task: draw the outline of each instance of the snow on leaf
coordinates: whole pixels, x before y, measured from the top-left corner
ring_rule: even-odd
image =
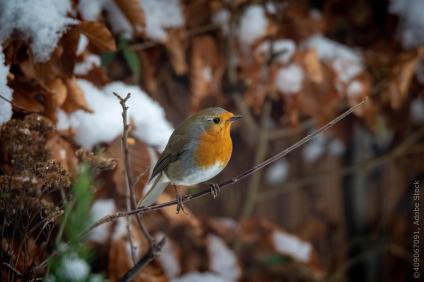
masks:
[[[109,143],[119,136],[122,132],[121,109],[119,103],[112,93],[115,92],[121,95],[132,94],[128,102],[129,110],[129,118],[134,121],[135,125],[134,136],[153,146],[163,150],[173,129],[165,118],[165,113],[158,103],[152,100],[146,93],[136,86],[132,86],[119,82],[114,82],[107,85],[102,89],[96,88],[92,83],[85,80],[77,80],[78,86],[82,91],[89,107],[92,109],[93,113],[87,113],[79,110],[69,115],[69,120],[70,126],[74,128],[76,132],[74,139],[81,146],[87,149],[91,149],[95,145],[103,142]],[[65,119],[61,116],[60,120],[63,125]]]
[[[31,42],[30,45],[36,62],[44,62],[48,60],[52,52],[56,47],[59,40],[66,30],[68,26],[73,25],[78,23],[78,21],[67,16],[67,14],[71,9],[71,0],[40,0],[36,1],[28,0],[22,0],[18,1],[12,0],[4,0],[0,2],[0,43],[5,41],[13,32],[18,32]]]
[[[116,208],[115,204],[113,199],[99,199],[94,202],[92,206],[90,211],[90,215],[92,222],[94,222],[107,215],[115,212]],[[88,239],[95,242],[104,243],[109,237],[109,231],[111,224],[107,223],[99,226],[92,230],[88,235]]]
[[[419,46],[420,44],[424,43],[424,18],[422,13],[424,10],[424,1],[420,0],[390,0],[389,12],[396,14],[400,17],[401,21],[400,28],[399,26],[400,36],[403,44],[406,48],[415,47]]]
[[[260,5],[251,5],[245,10],[240,20],[239,31],[238,37],[242,44],[248,49],[249,49],[254,42],[259,38],[265,35],[268,24],[268,21],[265,14],[264,8]]]
[[[279,253],[289,256],[301,262],[306,263],[311,259],[312,245],[308,242],[302,240],[297,237],[282,231],[276,231],[272,232],[272,239],[274,246]]]
[[[210,233],[207,237],[208,244],[209,260],[209,269],[219,274],[223,277],[228,279],[228,281],[237,281],[241,276],[241,271],[235,254],[225,243],[221,238]]]
[[[177,277],[181,272],[181,268],[177,255],[174,244],[168,237],[161,251],[161,255],[158,258],[165,272],[167,277],[170,279]],[[167,236],[163,233],[159,233],[154,235],[158,243],[164,236]]]
[[[12,91],[7,84],[7,79],[9,72],[9,67],[5,65],[4,59],[4,55],[0,44],[0,94],[2,97],[0,97],[0,125],[1,125],[11,119],[12,113],[12,106],[10,102],[12,99]],[[10,100],[6,101],[5,99]],[[2,99],[3,96],[4,99]]]
[[[167,28],[179,28],[183,26],[185,22],[185,20],[182,9],[181,4],[179,0],[140,0],[141,5],[145,12],[146,20],[146,32],[147,36],[153,39],[163,42],[167,39]]]
[[[362,56],[356,51],[348,47],[324,37],[320,35],[315,35],[304,41],[301,45],[304,48],[308,49],[312,48],[316,50],[319,58],[331,65],[338,75],[338,78],[341,83],[347,83],[363,71],[364,67],[363,68]]]
[[[285,94],[291,95],[296,93],[301,90],[304,74],[302,67],[294,63],[286,67],[280,68],[277,74],[276,81],[277,86],[280,91]]]

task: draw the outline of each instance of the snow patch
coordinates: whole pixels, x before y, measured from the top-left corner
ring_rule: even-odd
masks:
[[[305,263],[309,261],[311,256],[312,249],[312,245],[309,243],[301,240],[295,236],[289,234],[281,231],[274,231],[272,234],[272,241],[276,250],[282,254],[289,256],[301,262]]]
[[[86,261],[85,261],[78,257],[74,255],[72,256],[68,256],[63,259],[60,269],[58,271],[59,276],[65,280],[72,281],[83,281],[87,278],[88,274],[89,276],[90,268]]]
[[[392,0],[389,7],[389,11],[399,16],[401,20],[399,31],[402,42],[405,48],[409,48],[416,47],[424,43],[424,19],[423,15],[424,7],[424,1],[420,0]]]
[[[357,80],[353,80],[355,81],[350,82],[347,88],[347,95],[352,98],[359,97],[363,90],[363,86],[361,82]]]
[[[239,40],[249,49],[252,44],[259,38],[264,35],[265,35],[268,23],[265,12],[263,6],[259,5],[250,5],[244,12],[240,20],[239,33]]]
[[[84,57],[84,61],[82,62],[77,63],[74,68],[74,74],[82,76],[88,74],[96,65],[96,67],[100,67],[101,63],[101,60],[99,56],[94,54],[90,54]]]
[[[310,162],[314,162],[320,158],[324,155],[325,151],[326,136],[322,133],[320,133],[310,140],[305,146],[302,152],[303,157],[305,161]]]
[[[161,252],[161,254],[158,258],[166,274],[169,279],[175,278],[177,276],[181,273],[181,269],[178,258],[176,255],[176,251],[174,246],[170,240],[166,240]],[[155,235],[157,242],[158,242],[166,235],[163,233],[159,233]]]
[[[300,91],[302,86],[304,75],[303,69],[297,64],[294,63],[286,67],[280,68],[277,74],[276,81],[277,86],[280,91],[288,95],[296,93]]]
[[[5,65],[5,60],[1,44],[0,46],[0,95],[4,98],[10,101],[12,101],[12,91],[7,84],[7,79],[9,71],[9,67]],[[5,100],[0,98],[0,125],[1,125],[6,122],[9,121],[12,115],[12,107],[11,103]]]
[[[358,52],[346,46],[324,37],[320,35],[315,35],[304,41],[301,45],[304,48],[310,49],[311,48],[315,49],[320,59],[331,65],[338,75],[338,78],[341,83],[345,84],[349,82],[364,70],[363,66],[362,55]]]
[[[67,17],[67,13],[71,10],[71,0],[40,0],[36,1],[30,0],[4,0],[0,2],[0,43],[5,41],[13,32],[17,32],[30,42],[31,49],[33,53],[35,61],[40,62],[44,62],[48,60],[52,52],[56,47],[59,40],[66,30],[69,25],[78,24],[77,20]]]
[[[416,98],[411,102],[410,107],[410,113],[412,121],[416,123],[424,123],[424,99],[422,98]]]
[[[230,23],[229,25],[230,18],[230,14],[228,10],[226,9],[221,9],[213,15],[212,19],[213,23],[219,26],[224,34],[227,35],[229,34],[230,28]]]
[[[92,206],[90,211],[90,215],[92,222],[94,222],[107,215],[111,214],[116,211],[116,207],[113,199],[99,199],[94,202]],[[101,243],[104,243],[108,239],[109,235],[109,229],[111,224],[107,223],[99,226],[94,229],[89,233],[88,238],[89,240]]]
[[[203,68],[202,73],[203,79],[207,82],[213,81],[212,80],[212,71],[211,67],[207,66],[208,67]]]
[[[59,112],[57,127],[61,130],[71,127],[75,129],[76,133],[74,139],[79,145],[87,149],[91,149],[95,145],[101,143],[109,143],[122,134],[121,107],[113,92],[119,93],[121,95],[132,94],[127,103],[129,108],[128,113],[129,117],[135,124],[134,136],[148,144],[163,150],[166,145],[169,138],[172,133],[173,129],[165,117],[165,113],[158,103],[153,100],[143,91],[137,86],[132,86],[119,82],[114,82],[107,85],[102,89],[96,88],[91,82],[80,79],[78,84],[84,93],[88,104],[94,113],[88,113],[80,110],[68,115]]]
[[[237,260],[237,258],[233,251],[230,249],[228,247],[222,239],[210,233],[207,237],[208,242],[209,262],[209,269],[219,274],[223,277],[227,279],[227,281],[236,281],[240,278],[241,272]]]
[[[170,281],[175,282],[200,282],[198,281],[207,282],[229,282],[232,280],[229,280],[218,275],[214,273],[208,272],[202,272],[204,273],[198,272],[189,272],[178,278],[173,279]]]
[[[289,165],[287,161],[288,160],[282,160],[275,163],[269,167],[266,173],[265,177],[267,182],[272,185],[283,183],[286,179],[288,175],[289,169]]]
[[[156,40],[161,41],[165,41],[167,37],[167,28],[178,28],[184,25],[185,21],[180,2],[179,0],[139,0],[142,7],[145,13],[146,21],[146,32],[149,37]]]
[[[85,35],[81,34],[79,39],[76,53],[77,55],[81,55],[86,49],[88,45],[89,41],[87,37]]]

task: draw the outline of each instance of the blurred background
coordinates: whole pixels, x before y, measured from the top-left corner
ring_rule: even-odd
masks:
[[[131,125],[128,142],[132,176],[139,180],[135,186],[136,199],[140,198],[149,174],[174,128],[190,114],[209,106],[220,106],[245,118],[232,129],[234,149],[229,166],[212,181],[220,184],[283,150],[367,97],[369,101],[340,123],[275,163],[222,191],[216,199],[207,197],[188,202],[185,213],[176,214],[174,206],[147,214],[142,218],[150,232],[157,239],[166,236],[167,240],[160,256],[138,273],[135,281],[411,281],[424,274],[419,232],[424,174],[424,1],[420,0],[281,0],[196,0],[59,0],[22,1],[2,0],[0,4],[0,154],[1,281],[28,281],[44,277],[48,281],[117,281],[148,251],[148,244],[135,219],[121,218],[92,230],[86,240],[79,235],[98,218],[128,208],[121,143],[122,128],[121,107],[113,92],[123,96],[130,92],[128,116]],[[206,183],[193,187],[179,187],[181,193],[192,193],[207,189]],[[158,202],[165,202],[176,198],[173,189],[168,189]],[[82,164],[90,164],[89,173]]]

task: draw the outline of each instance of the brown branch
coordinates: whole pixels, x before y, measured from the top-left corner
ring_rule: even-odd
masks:
[[[265,160],[268,144],[269,144],[268,135],[269,130],[267,124],[271,110],[271,106],[268,100],[264,105],[259,132],[259,140],[258,145],[256,150],[255,163],[259,163]],[[247,197],[244,203],[241,214],[240,213],[241,218],[248,218],[254,209],[256,201],[255,200],[257,196],[260,185],[261,173],[259,172],[252,176],[248,186]]]
[[[365,103],[367,102],[368,98],[364,98],[361,102],[347,110],[343,113],[335,118],[331,121],[284,150],[259,164],[243,172],[231,179],[217,185],[221,189],[228,187],[234,184],[267,166],[284,157],[292,151],[303,145],[317,135],[327,130],[345,118]],[[177,199],[160,204],[155,204],[148,207],[141,207],[128,212],[120,212],[110,215],[108,215],[102,218],[89,227],[81,236],[85,235],[93,229],[103,224],[117,219],[118,218],[130,215],[147,213],[172,206],[177,205]],[[182,204],[211,194],[210,188],[208,189],[197,193],[185,195],[181,198]]]
[[[165,237],[158,243],[155,242],[145,226],[141,219],[141,214],[137,214],[136,218],[138,225],[144,236],[149,243],[149,248],[146,254],[135,264],[135,256],[130,227],[131,225],[129,220],[127,228],[129,241],[131,248],[131,253],[135,265],[123,276],[122,281],[130,281],[149,263],[157,256],[159,255],[165,241]],[[128,134],[129,130],[128,117],[128,110],[129,108],[126,104],[131,96],[129,92],[125,98],[122,98],[118,93],[112,92],[118,99],[121,105],[122,109],[123,132],[121,141],[122,150],[124,157],[124,161],[126,181],[126,189],[129,193],[129,198],[127,204],[128,212],[131,208],[133,211],[136,207],[136,202],[134,190],[135,183],[133,180],[130,163],[130,157],[128,147]],[[140,176],[136,179],[139,180]]]
[[[130,164],[130,159],[128,147],[128,134],[129,128],[127,115],[128,109],[126,103],[131,96],[129,92],[125,98],[123,98],[115,92],[112,93],[119,99],[122,109],[123,130],[122,139],[122,149],[124,156],[125,173],[126,179],[127,191],[129,191],[131,209],[136,209],[136,201],[135,197],[134,188],[135,183],[133,181]],[[136,218],[138,224],[146,239],[148,240],[150,247],[153,245],[153,240],[147,229],[142,222],[139,214]]]

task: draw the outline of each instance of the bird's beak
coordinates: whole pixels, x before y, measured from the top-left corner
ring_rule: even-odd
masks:
[[[237,121],[238,120],[242,118],[242,116],[240,115],[236,115],[232,116],[229,120],[231,122]]]

